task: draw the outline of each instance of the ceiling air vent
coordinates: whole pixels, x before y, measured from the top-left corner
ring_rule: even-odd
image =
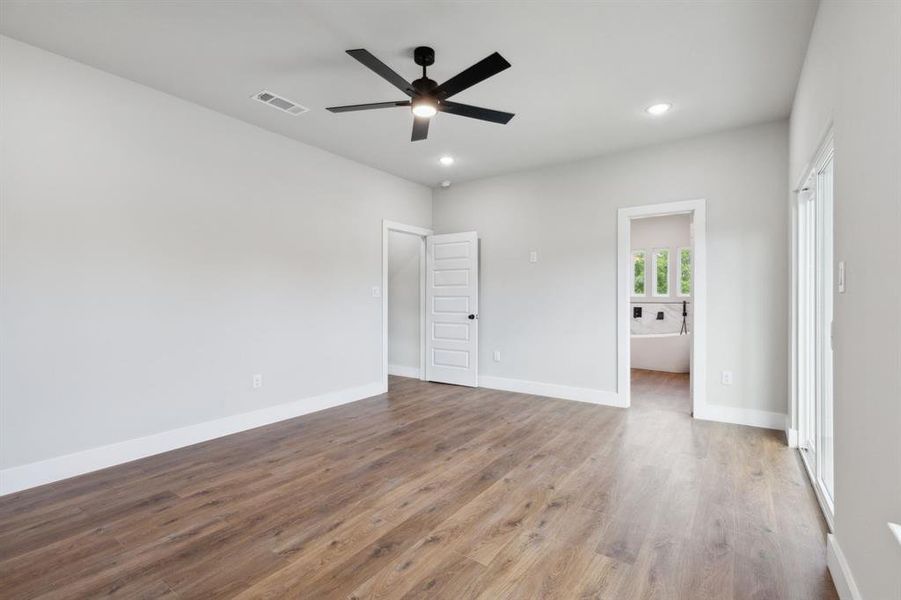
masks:
[[[297,103],[266,90],[262,90],[251,98],[294,116],[306,113],[309,109]]]

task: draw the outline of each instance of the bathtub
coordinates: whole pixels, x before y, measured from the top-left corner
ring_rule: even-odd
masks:
[[[677,373],[688,373],[690,369],[690,354],[691,334],[683,335],[676,333],[652,333],[650,334],[634,334],[630,335],[631,349],[631,367],[634,368]]]

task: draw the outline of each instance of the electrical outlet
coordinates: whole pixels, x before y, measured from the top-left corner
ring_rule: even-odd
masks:
[[[530,251],[529,259],[530,263],[537,263],[538,261],[538,252],[536,251]]]
[[[501,353],[498,349],[493,352],[493,360],[496,362],[501,362]]]
[[[846,288],[845,279],[845,261],[839,261],[837,267],[838,265],[838,283],[838,293],[845,293],[845,286]]]
[[[733,385],[733,371],[723,370],[721,377],[721,383],[724,385]]]
[[[263,387],[263,381],[262,374],[254,374],[252,378],[252,389],[259,389]]]

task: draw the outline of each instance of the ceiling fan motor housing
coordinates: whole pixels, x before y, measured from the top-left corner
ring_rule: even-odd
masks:
[[[412,85],[418,94],[423,95],[427,95],[438,85],[436,81],[426,77],[422,77],[413,81]]]
[[[435,58],[435,52],[431,47],[423,46],[414,48],[414,62],[418,65],[425,67],[431,66],[434,62]]]

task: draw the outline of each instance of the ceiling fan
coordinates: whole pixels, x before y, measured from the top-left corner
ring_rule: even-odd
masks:
[[[496,52],[468,68],[440,85],[427,77],[426,68],[434,63],[435,55],[433,48],[422,46],[414,49],[414,62],[422,67],[422,77],[410,83],[365,49],[346,50],[348,54],[409,96],[410,100],[328,107],[329,111],[335,113],[397,107],[410,107],[414,117],[411,142],[427,139],[430,120],[438,111],[506,125],[515,114],[448,101],[450,97],[510,67],[510,63]]]

